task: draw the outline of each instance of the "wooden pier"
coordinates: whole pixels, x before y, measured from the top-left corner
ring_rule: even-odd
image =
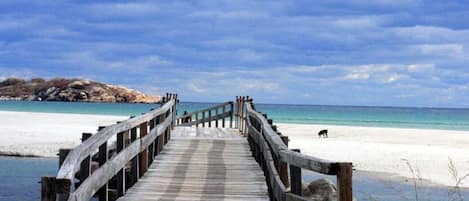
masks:
[[[253,200],[300,201],[307,200],[301,193],[301,171],[304,169],[328,175],[337,175],[338,196],[340,201],[352,201],[352,164],[327,161],[302,154],[297,150],[288,150],[288,137],[281,134],[268,116],[256,111],[253,101],[247,97],[237,97],[235,102],[228,102],[190,113],[185,112],[182,116],[176,118],[178,101],[177,94],[167,94],[160,108],[122,122],[110,126],[100,127],[96,134],[83,133],[83,143],[71,150],[60,150],[58,175],[51,177],[43,177],[41,197],[42,201],[87,201],[95,197],[100,201],[117,200],[121,201],[180,200]]]

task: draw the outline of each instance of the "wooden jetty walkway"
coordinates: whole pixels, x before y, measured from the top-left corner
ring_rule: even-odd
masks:
[[[99,128],[97,134],[83,133],[82,144],[71,150],[62,148],[59,152],[59,170],[56,176],[42,178],[41,200],[46,201],[88,201],[94,197],[101,201],[117,200],[122,201],[148,201],[159,200],[163,201],[222,200],[253,200],[304,201],[308,199],[302,195],[301,171],[304,169],[327,175],[337,175],[338,199],[344,201],[352,201],[352,164],[327,161],[302,154],[297,150],[288,150],[288,137],[281,134],[268,116],[256,111],[253,101],[247,97],[237,97],[235,102],[228,102],[190,113],[185,112],[182,116],[176,118],[178,101],[177,94],[167,94],[160,108],[122,122]]]
[[[154,163],[150,166],[148,171],[133,188],[129,189],[125,196],[118,201],[145,200],[260,200],[269,200],[265,178],[262,171],[257,164],[252,158],[248,145],[235,129],[223,128],[209,128],[177,127],[173,130],[171,142],[166,145],[164,149],[155,159],[159,163]]]

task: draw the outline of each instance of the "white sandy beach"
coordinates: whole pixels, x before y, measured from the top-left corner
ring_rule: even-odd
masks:
[[[44,113],[26,112],[16,112],[0,111],[0,144],[0,153],[10,155],[19,155],[38,156],[51,157],[56,156],[59,148],[72,148],[81,142],[81,133],[86,132],[95,133],[99,125],[109,125],[121,120],[127,119],[129,117],[121,116],[89,115],[73,114]]]
[[[455,181],[452,177],[448,168],[449,158],[451,158],[461,176],[465,174],[469,173],[469,132],[461,131],[432,130],[416,129],[386,128],[341,126],[319,125],[285,124],[277,124],[282,133],[289,136],[290,140],[289,148],[300,148],[302,153],[306,153],[313,156],[334,161],[347,161],[352,162],[357,170],[388,173],[400,177],[413,178],[412,174],[404,159],[410,162],[422,179],[427,180],[439,185],[451,186],[455,185]],[[329,129],[329,138],[326,139],[318,138],[317,132],[322,129]],[[469,180],[460,185],[463,187],[469,187]]]

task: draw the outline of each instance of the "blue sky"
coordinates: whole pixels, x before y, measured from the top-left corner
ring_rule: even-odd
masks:
[[[81,77],[134,88],[147,93],[156,94],[168,91],[178,92],[185,101],[228,101],[237,95],[252,95],[257,102],[278,103],[407,106],[454,107],[469,107],[469,4],[462,1],[362,0],[338,1],[332,0],[304,1],[234,1],[59,1],[1,0],[0,5],[0,79],[12,76],[28,78],[35,77]]]

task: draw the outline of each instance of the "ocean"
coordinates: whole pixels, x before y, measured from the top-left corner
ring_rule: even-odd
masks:
[[[469,109],[435,108],[399,107],[381,107],[359,106],[331,106],[309,105],[266,104],[265,104],[256,104],[256,109],[269,115],[275,122],[282,123],[317,124],[358,126],[383,127],[408,128],[459,130],[469,131]],[[0,110],[7,111],[42,112],[84,114],[117,115],[131,116],[146,112],[151,108],[159,107],[159,104],[138,104],[116,103],[91,103],[69,102],[37,102],[15,101],[0,101]],[[192,111],[209,107],[218,103],[201,103],[181,102],[178,109],[179,115],[186,111]]]
[[[460,130],[469,131],[469,109],[427,108],[379,107],[345,106],[288,105],[270,104],[256,104],[257,110],[268,114],[275,122],[282,123],[317,124],[344,125],[353,125],[377,127],[414,128]],[[0,157],[0,201],[23,200],[38,200],[40,196],[40,176],[53,175],[57,172],[57,158],[28,158]],[[136,115],[160,106],[156,104],[97,103],[38,102],[9,101],[0,101],[0,111],[13,111],[59,113],[113,115],[122,115],[127,116]],[[412,199],[413,194],[411,185],[407,183],[392,182],[385,184],[377,178],[357,175],[354,179],[354,195],[360,200],[386,200],[393,201],[402,200],[402,193]],[[183,102],[178,105],[179,116],[184,111],[192,111],[208,107],[217,103],[197,103]],[[429,187],[428,191],[432,192],[432,200],[447,200],[447,188]],[[398,189],[400,194],[388,189],[388,185],[394,185],[394,189]],[[305,173],[303,179],[309,179],[317,176]],[[466,189],[463,196],[469,197],[469,193]]]

